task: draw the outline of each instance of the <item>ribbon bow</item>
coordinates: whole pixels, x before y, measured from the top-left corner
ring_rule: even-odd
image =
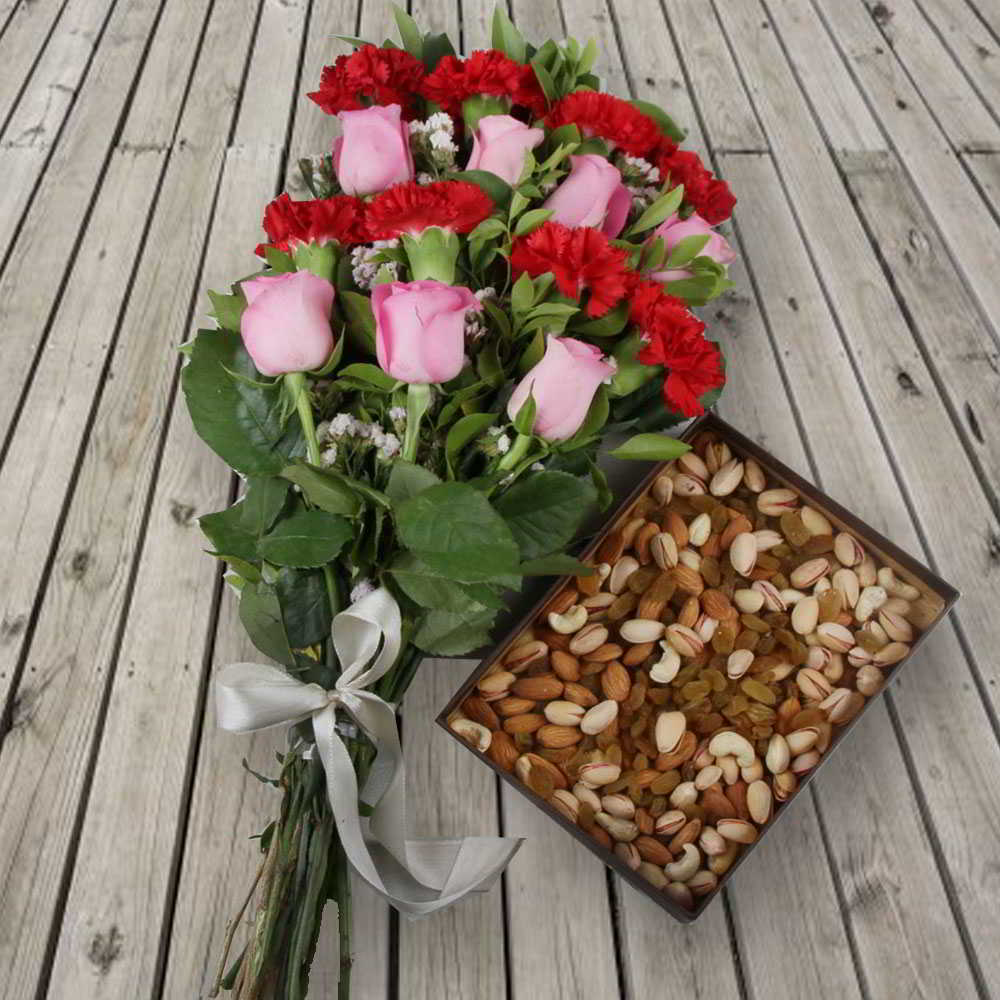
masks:
[[[489,837],[411,841],[405,840],[405,777],[394,708],[367,688],[391,669],[401,647],[401,616],[397,602],[387,590],[379,587],[333,618],[332,639],[343,670],[331,692],[314,683],[304,683],[273,666],[241,662],[224,667],[217,677],[215,689],[219,725],[228,731],[245,733],[294,724],[311,717],[317,750],[325,770],[328,796],[335,824],[347,857],[362,878],[401,912],[416,918],[451,904],[470,892],[488,890],[519,847],[521,839]],[[358,785],[353,763],[336,727],[336,707],[344,708],[372,741],[378,753],[364,788],[364,799],[373,806],[366,833],[358,807]]]

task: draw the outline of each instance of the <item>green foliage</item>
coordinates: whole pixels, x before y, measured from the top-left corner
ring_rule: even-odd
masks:
[[[397,458],[393,464],[385,491],[393,505],[397,506],[427,489],[440,483],[439,479],[433,472],[419,465]]]
[[[518,544],[522,560],[533,560],[564,548],[574,537],[581,523],[592,510],[596,502],[596,490],[589,480],[558,471],[543,471],[529,475],[513,486],[497,500],[496,507],[505,520]]]
[[[460,656],[488,643],[490,638],[490,631],[496,615],[493,609],[480,609],[474,613],[448,611],[436,609],[426,612],[412,639],[414,645],[428,653],[440,656]]]
[[[339,292],[338,301],[346,317],[348,337],[358,350],[370,355],[375,355],[375,321],[369,297],[352,291]]]
[[[308,568],[322,566],[335,558],[355,533],[347,519],[335,514],[316,509],[310,510],[299,510],[281,521],[265,536],[258,542],[258,550],[263,558],[276,565]]]
[[[320,642],[329,636],[332,620],[329,596],[322,571],[315,569],[298,569],[283,566],[278,573],[274,586],[286,635],[290,646],[297,650]]]
[[[325,512],[349,516],[353,516],[359,513],[363,505],[361,497],[339,478],[303,461],[299,461],[283,468],[281,475],[285,479],[298,485],[311,504]]]
[[[609,453],[613,456],[622,459],[626,459],[650,461],[668,461],[676,458],[690,450],[690,446],[674,438],[662,434],[652,433],[642,433],[634,436]]]
[[[285,628],[277,595],[274,587],[263,583],[253,584],[248,582],[242,587],[239,608],[240,620],[256,648],[272,659],[287,666],[295,666],[296,662]]]

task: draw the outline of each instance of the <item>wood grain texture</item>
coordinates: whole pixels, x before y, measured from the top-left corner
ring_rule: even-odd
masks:
[[[496,835],[500,832],[496,780],[492,772],[432,721],[475,664],[469,661],[425,659],[419,669],[403,704],[403,741],[407,772],[409,835],[415,837]],[[456,905],[416,921],[399,919],[399,995],[421,1000],[430,1000],[449,995],[497,1000],[505,998],[504,929],[501,886],[499,882],[488,892],[475,894]]]

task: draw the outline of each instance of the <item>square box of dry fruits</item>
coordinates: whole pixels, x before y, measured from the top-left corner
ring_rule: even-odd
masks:
[[[682,922],[693,921],[771,826],[958,597],[957,591],[735,429],[710,413],[690,426],[684,436],[692,450],[652,471],[580,556],[596,570],[591,576],[562,578],[484,660],[437,718],[443,726],[626,879]]]

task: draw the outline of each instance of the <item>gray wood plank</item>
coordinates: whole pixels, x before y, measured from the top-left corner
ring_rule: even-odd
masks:
[[[980,923],[990,893],[978,884],[977,864],[967,860],[971,846],[984,840],[997,842],[992,819],[1000,799],[977,790],[981,783],[966,772],[980,753],[1000,759],[982,703],[969,679],[961,648],[949,627],[905,669],[906,687],[900,698],[911,726],[926,723],[926,729],[904,728],[902,754],[888,713],[879,706],[817,780],[820,809],[835,856],[867,983],[878,997],[897,987],[910,991],[936,981],[932,994],[959,982],[974,990],[946,894],[954,883],[948,870],[943,888],[907,772],[910,767],[918,775],[921,792],[930,802],[932,819],[942,819],[938,840],[959,870],[968,870],[960,895]],[[740,205],[739,229],[781,362],[822,486],[904,547],[920,553],[920,543],[893,479],[892,470],[839,339],[772,165],[761,157],[733,157],[728,171],[756,196]],[[942,735],[940,718],[965,719],[960,733]],[[961,828],[954,825],[953,797],[969,801]],[[932,767],[944,774],[941,783],[924,780]],[[944,664],[955,674],[948,684],[939,683]],[[794,324],[788,321],[790,295],[795,301]],[[846,437],[854,447],[841,447]],[[927,711],[928,700],[938,711]]]
[[[494,0],[461,0],[461,11],[462,49],[465,53],[491,48],[492,22],[493,12],[496,5]]]
[[[60,890],[62,868],[74,834],[72,818],[86,789],[92,748],[103,721],[106,690],[115,669],[119,619],[131,596],[133,562],[143,527],[145,500],[156,462],[165,409],[174,383],[176,341],[167,332],[182,329],[198,272],[197,248],[204,233],[222,161],[222,146],[233,109],[231,99],[220,96],[238,89],[251,25],[242,3],[215,6],[213,58],[202,62],[181,131],[185,144],[172,158],[146,255],[139,270],[106,390],[82,461],[73,505],[67,517],[17,695],[24,719],[6,737],[0,757],[0,780],[5,806],[0,822],[0,842],[6,866],[3,907],[7,915],[0,950],[2,996],[21,996],[42,970],[39,964]],[[16,659],[17,642],[4,647],[5,672]],[[166,295],[162,293],[165,268],[173,280]],[[38,796],[38,787],[57,789],[53,796]]]
[[[474,666],[471,661],[427,659],[422,663],[403,703],[403,737],[408,789],[409,836],[417,837],[495,835],[499,832],[497,784],[494,774],[432,721]],[[502,893],[499,881],[489,893],[476,894],[449,908],[419,920],[399,919],[399,996],[435,1000],[441,996],[474,997],[484,1000],[502,1000],[506,995]]]
[[[458,0],[410,0],[409,6],[411,14],[423,31],[443,32],[447,34],[457,49],[460,41],[459,22],[459,7]],[[376,3],[384,3],[388,6],[390,0],[375,0]],[[397,37],[394,31],[393,37]]]
[[[995,216],[1000,219],[1000,155],[988,153],[984,154],[968,154],[964,157],[964,161],[974,176],[984,198],[990,206]]]

